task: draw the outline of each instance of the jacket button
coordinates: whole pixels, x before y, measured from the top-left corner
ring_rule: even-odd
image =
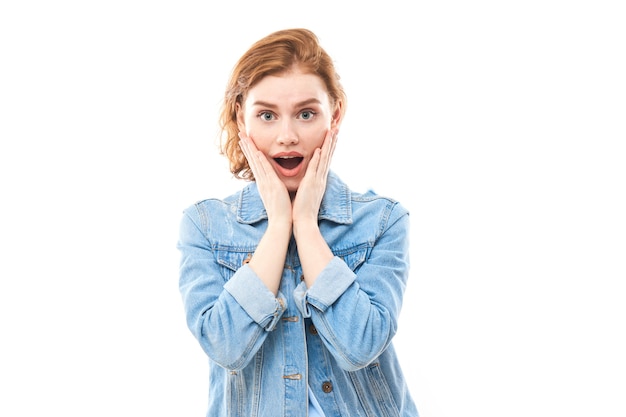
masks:
[[[318,333],[315,326],[312,323],[309,327],[309,330],[311,334],[315,335],[319,334]]]
[[[300,281],[304,281],[304,275],[301,275],[300,277]]]
[[[332,391],[333,387],[331,382],[330,381],[326,381],[322,383],[322,389],[324,393],[329,393]]]

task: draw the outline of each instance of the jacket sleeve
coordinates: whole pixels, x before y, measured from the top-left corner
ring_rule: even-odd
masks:
[[[325,345],[341,367],[348,371],[358,370],[373,362],[389,345],[397,330],[397,324],[409,271],[409,216],[406,210],[395,203],[392,210],[381,219],[381,232],[372,246],[365,261],[355,272],[339,257],[335,257],[320,274],[313,285],[308,290],[304,283],[300,283],[293,294],[296,304],[305,317],[311,317],[315,326]]]
[[[286,303],[283,295],[279,293],[276,298],[265,286],[248,265],[244,264],[229,278],[225,278],[222,265],[217,262],[214,249],[210,240],[209,221],[196,206],[185,210],[180,224],[179,239],[177,246],[180,252],[179,288],[182,298],[187,324],[190,330],[199,342],[205,353],[215,362],[225,368],[234,370],[243,368],[247,364],[262,345],[269,331],[274,329],[285,309]]]

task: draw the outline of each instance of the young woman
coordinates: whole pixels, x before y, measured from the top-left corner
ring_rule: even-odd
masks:
[[[418,415],[392,345],[409,270],[409,218],[407,210],[394,200],[371,193],[356,194],[329,169],[339,130],[346,108],[346,97],[332,62],[313,32],[303,29],[277,31],[256,42],[237,62],[226,90],[221,117],[223,154],[227,155],[233,175],[251,182],[240,191],[224,199],[206,199],[184,210],[178,246],[181,253],[180,286],[188,326],[208,356],[210,374],[208,416],[326,416],[395,416],[410,417]]]

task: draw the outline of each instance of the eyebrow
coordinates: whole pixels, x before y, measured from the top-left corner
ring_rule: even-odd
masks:
[[[321,101],[315,98],[311,98],[302,101],[295,104],[295,107],[301,107],[312,104],[321,104]],[[254,102],[253,101],[252,106],[259,106],[263,107],[274,108],[278,107],[277,105],[267,102],[260,100],[258,100]]]

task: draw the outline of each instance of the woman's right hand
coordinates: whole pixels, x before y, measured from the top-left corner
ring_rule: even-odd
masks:
[[[243,132],[239,132],[239,144],[246,158],[254,176],[260,195],[268,216],[268,222],[271,224],[275,222],[287,224],[291,227],[292,221],[292,205],[288,190],[285,185],[280,179],[263,153],[257,149],[252,139]]]
[[[251,138],[240,131],[240,140],[239,144],[248,162],[254,176],[260,196],[268,217],[268,226],[248,264],[266,286],[274,295],[278,294],[288,246],[292,231],[292,209],[290,197],[287,188],[277,175],[270,163],[262,152],[258,150]]]

